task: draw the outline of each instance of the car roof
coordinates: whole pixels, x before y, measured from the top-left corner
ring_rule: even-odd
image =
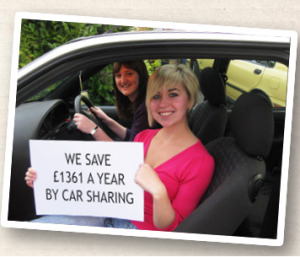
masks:
[[[243,34],[212,32],[202,31],[204,32],[194,31],[184,31],[168,30],[166,31],[149,31],[106,33],[100,35],[78,38],[71,41],[52,50],[38,58],[19,70],[18,77],[19,79],[35,69],[44,65],[64,55],[74,53],[83,49],[98,47],[105,47],[109,45],[117,45],[129,43],[142,44],[146,42],[173,42],[200,41],[210,43],[214,42],[217,43],[225,42],[230,43],[262,43],[285,45],[289,43],[289,38],[284,36],[257,35],[251,34]]]

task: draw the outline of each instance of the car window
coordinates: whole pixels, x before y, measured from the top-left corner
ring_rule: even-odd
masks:
[[[199,69],[202,70],[207,67],[213,67],[214,61],[216,60],[212,59],[198,59]]]
[[[70,76],[68,76],[52,84],[29,99],[28,98],[27,102],[38,101],[43,99],[53,92],[63,84],[64,84],[64,82],[68,80]]]
[[[231,104],[244,92],[248,92],[252,91],[259,92],[269,97],[272,103],[273,107],[282,108],[286,106],[286,98],[287,78],[287,74],[288,70],[287,66],[281,63],[273,61],[265,60],[231,60],[229,63],[226,74],[227,79],[226,84],[226,93],[229,105]]]
[[[251,62],[262,65],[263,66],[271,68],[274,68],[276,63],[275,61],[259,60],[252,60],[249,62]]]
[[[287,66],[279,62],[271,60],[247,60],[240,59],[236,60],[227,60],[226,69],[222,69],[221,73],[225,79],[227,101],[227,105],[231,106],[242,93],[252,91],[261,93],[269,98],[273,107],[280,108],[284,108],[286,105],[286,99],[287,77],[288,70]],[[220,60],[210,59],[197,59],[200,71],[208,67],[220,66]]]
[[[102,69],[98,71],[84,81],[82,81],[82,90],[86,92],[91,101],[96,105],[101,106],[109,106],[115,104],[115,99],[113,85],[113,64],[109,64]],[[181,63],[188,65],[190,65],[190,59],[149,59],[144,61],[148,71],[149,76],[159,67],[165,64],[170,63],[178,64]]]
[[[102,69],[97,72],[83,82],[82,90],[87,91],[90,99],[93,103],[94,104],[99,106],[101,105],[103,106],[114,105],[115,102],[113,84],[113,77],[112,73],[113,69],[113,64],[109,64]]]

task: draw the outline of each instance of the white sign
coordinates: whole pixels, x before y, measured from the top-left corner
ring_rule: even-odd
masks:
[[[144,194],[143,189],[134,182],[134,178],[140,164],[143,163],[143,144],[134,142],[112,142],[80,141],[59,141],[37,140],[30,140],[30,145],[31,165],[37,172],[37,178],[34,184],[34,192],[37,215],[54,214],[88,216],[97,216],[118,218],[141,221],[144,221]]]

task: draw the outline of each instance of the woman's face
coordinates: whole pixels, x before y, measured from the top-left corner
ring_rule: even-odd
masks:
[[[182,84],[174,87],[171,86],[161,90],[154,95],[150,101],[149,105],[150,111],[154,120],[155,120],[164,127],[170,127],[179,124],[187,122],[187,112],[190,107],[190,103],[188,95],[184,86]]]
[[[137,72],[136,71],[126,67],[122,65],[120,69],[116,74],[115,72],[115,81],[118,89],[123,95],[128,97],[131,102],[133,102],[136,98],[138,94],[139,80],[139,76]]]

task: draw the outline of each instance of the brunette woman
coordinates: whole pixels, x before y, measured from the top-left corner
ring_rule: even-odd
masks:
[[[147,120],[147,113],[145,105],[145,97],[148,78],[148,72],[143,61],[132,61],[130,62],[120,62],[114,63],[113,70],[113,84],[115,93],[116,105],[120,119],[127,120],[132,120],[132,124],[130,128],[126,128],[108,116],[99,108],[91,108],[91,111],[97,115],[121,140],[128,141],[133,141],[136,134],[145,129],[149,128]],[[80,131],[88,134],[92,134],[95,140],[104,141],[112,141],[112,139],[100,128],[92,121],[82,114],[76,113],[74,116],[74,120],[75,124]]]

